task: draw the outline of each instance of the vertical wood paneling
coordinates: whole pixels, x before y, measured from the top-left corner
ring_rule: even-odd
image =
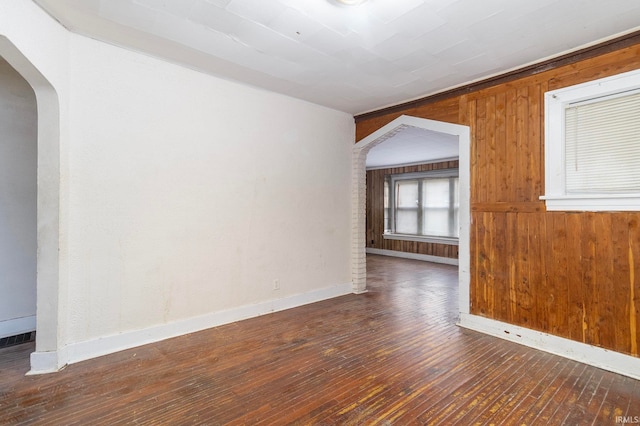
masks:
[[[637,356],[640,343],[640,228],[638,225],[640,218],[636,215],[629,219],[628,227],[629,231],[628,247],[629,252],[628,256],[629,262],[629,279],[625,281],[629,289],[624,293],[630,305],[628,319],[629,323],[629,327],[624,327],[624,329],[628,329],[631,340],[631,353]],[[622,298],[618,301],[622,302]],[[618,326],[622,327],[622,323]]]
[[[470,305],[469,307],[471,312],[482,312],[483,307],[480,304],[478,296],[477,285],[481,281],[478,275],[479,267],[478,263],[480,248],[478,245],[478,234],[483,228],[480,226],[470,227],[470,251],[476,254],[475,256],[471,256],[470,260],[470,281],[469,285],[470,299]],[[472,211],[470,214],[470,219],[471,223],[477,224],[480,213]]]
[[[494,279],[493,285],[495,288],[493,292],[494,302],[494,315],[507,321],[508,315],[508,305],[504,300],[504,296],[509,292],[508,281],[508,259],[504,254],[506,251],[506,241],[503,230],[506,229],[506,222],[507,214],[499,212],[492,215],[494,228],[492,231],[495,237],[495,246],[491,254],[491,259],[493,267],[492,271]]]
[[[507,239],[507,251],[504,253],[508,260],[508,278],[509,296],[508,298],[509,310],[507,322],[514,323],[519,323],[517,320],[518,305],[519,295],[517,291],[518,272],[517,267],[518,239],[517,214],[507,214],[507,221],[506,233]],[[490,316],[495,318],[495,313]]]
[[[581,256],[580,260],[582,275],[583,299],[584,335],[584,342],[590,344],[599,345],[598,332],[597,327],[598,307],[595,290],[596,290],[596,255],[595,251],[596,241],[596,235],[593,212],[588,212],[580,215],[581,223]]]
[[[544,235],[549,241],[551,249],[545,250],[547,260],[545,264],[546,266],[547,290],[549,293],[548,305],[545,307],[548,311],[548,325],[546,329],[557,335],[568,336],[569,334],[568,316],[566,310],[569,301],[568,274],[566,267],[568,263],[567,258],[567,226],[565,213],[553,213],[555,214],[545,215],[547,219],[547,229]]]
[[[471,130],[470,165],[471,197],[471,312],[480,315],[637,356],[640,342],[640,212],[547,212],[539,198],[544,192],[544,92],[640,68],[640,44],[621,50],[484,89],[405,111],[406,114],[469,125]],[[358,122],[357,127],[364,133],[376,130],[375,123],[387,119],[383,116]]]
[[[475,177],[475,193],[479,201],[487,201],[487,195],[488,177],[486,172],[487,168],[487,154],[486,131],[486,103],[479,99],[476,103],[476,127],[474,135],[476,150],[476,168],[477,174]]]
[[[509,200],[508,193],[508,189],[510,185],[506,171],[507,165],[506,147],[507,142],[506,131],[506,93],[502,92],[496,94],[495,99],[495,107],[493,111],[495,118],[494,122],[495,128],[495,185],[497,194],[494,199],[499,202],[504,202]]]
[[[476,267],[476,299],[478,310],[484,314],[489,314],[490,310],[488,304],[487,285],[488,281],[487,277],[488,273],[488,264],[489,260],[487,251],[488,247],[486,245],[487,224],[486,219],[487,215],[484,213],[479,213],[477,216],[477,221],[478,225],[476,235],[477,252]]]
[[[582,235],[581,222],[581,214],[571,213],[566,215],[567,235],[567,274],[569,290],[569,298],[567,307],[569,323],[569,332],[568,337],[585,343],[585,333],[586,325],[584,321],[585,308],[584,308],[583,273],[581,262],[581,249],[580,244]]]
[[[545,237],[543,235],[544,223],[544,214],[536,213],[527,214],[529,221],[528,229],[529,261],[527,265],[529,269],[528,280],[528,287],[531,294],[531,323],[530,327],[541,328],[548,328],[547,312],[546,305],[548,294],[544,277],[543,269],[544,261],[541,239]]]
[[[514,183],[516,187],[516,197],[512,200],[519,201],[531,201],[530,184],[532,177],[529,173],[528,166],[528,162],[531,146],[534,142],[529,140],[528,92],[528,86],[523,86],[516,89],[516,111],[515,115],[516,127],[516,154],[515,158],[516,170]]]
[[[484,129],[485,133],[484,138],[484,143],[485,163],[483,176],[486,176],[485,198],[484,199],[488,201],[497,199],[498,187],[496,173],[496,122],[495,118],[496,100],[494,94],[486,98],[485,103],[484,118],[485,124]]]
[[[529,135],[527,142],[529,148],[528,157],[528,174],[531,180],[530,183],[529,201],[533,201],[537,200],[539,195],[543,193],[544,168],[543,143],[543,116],[544,112],[543,105],[544,94],[541,84],[532,84],[530,88],[528,102],[528,111]]]
[[[507,201],[518,201],[517,192],[518,192],[517,171],[517,164],[518,152],[516,114],[517,92],[515,88],[508,86],[505,91],[506,97],[506,123],[505,127],[506,141],[505,153],[506,165],[506,179],[508,187],[507,194]]]
[[[470,199],[480,200],[478,192],[479,184],[478,180],[480,175],[478,172],[478,159],[479,155],[478,150],[478,143],[472,143],[470,146]],[[478,131],[477,124],[477,100],[469,100],[467,103],[468,112],[466,115],[469,121],[465,122],[470,128],[470,132],[472,135],[476,135]]]
[[[533,305],[530,282],[529,281],[530,256],[529,247],[529,237],[528,214],[516,214],[516,227],[517,231],[516,248],[514,252],[516,256],[515,268],[516,272],[515,280],[516,278],[515,287],[517,296],[516,322],[525,326],[530,327],[533,322],[531,317],[534,313],[532,309]]]
[[[543,329],[549,329],[551,323],[550,319],[551,309],[553,305],[554,291],[550,284],[548,272],[552,266],[546,264],[551,260],[547,255],[545,250],[537,252],[537,257],[540,263],[540,267],[536,269],[540,275],[532,280],[535,290],[536,297],[535,304],[538,316],[537,317],[538,326]],[[545,214],[539,215],[538,228],[535,230],[537,238],[546,238],[548,227],[548,221],[553,219]],[[536,250],[540,250],[547,243],[543,241],[537,241],[535,245]]]
[[[629,215],[625,213],[621,213],[611,216],[611,223],[610,227],[611,231],[612,253],[611,257],[612,275],[612,281],[615,283],[628,283],[631,271],[629,259],[629,227],[628,225]],[[627,287],[623,285],[616,285],[614,286],[606,286],[604,290],[613,293],[611,297],[606,297],[612,305],[613,313],[612,324],[620,324],[629,320],[631,301],[627,299],[627,294],[631,295],[634,292],[628,292]],[[630,353],[632,350],[630,333],[624,332],[624,328],[614,327],[614,347],[624,347]]]
[[[496,234],[494,231],[495,227],[495,217],[490,214],[482,213],[482,221],[485,229],[484,236],[482,240],[482,246],[485,251],[485,255],[483,259],[486,271],[483,283],[487,312],[495,312],[495,269],[496,249],[495,238]]]

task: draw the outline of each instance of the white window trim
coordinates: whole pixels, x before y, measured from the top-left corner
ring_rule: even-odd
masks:
[[[564,135],[565,128],[564,117],[564,110],[570,104],[596,98],[633,90],[640,89],[640,70],[636,70],[609,77],[545,93],[545,193],[540,199],[545,201],[547,210],[554,211],[633,211],[640,210],[640,193],[626,194],[593,194],[575,195],[566,193]]]

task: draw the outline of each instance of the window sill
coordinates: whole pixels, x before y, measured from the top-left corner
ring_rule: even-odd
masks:
[[[406,234],[396,234],[386,233],[382,235],[384,239],[394,240],[409,241],[422,242],[442,244],[451,245],[459,245],[459,239],[451,237],[423,236],[412,235]]]
[[[585,194],[583,195],[542,196],[539,199],[545,201],[547,211],[640,211],[640,194],[605,194]]]

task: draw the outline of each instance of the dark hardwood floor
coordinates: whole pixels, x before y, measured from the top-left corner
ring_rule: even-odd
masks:
[[[150,425],[202,424],[397,425],[422,424],[445,425],[533,425],[616,425],[616,416],[640,416],[640,381],[602,370],[455,326],[457,306],[457,267],[378,256],[368,256],[368,294],[349,295],[156,343],[72,365],[53,375],[25,376],[34,344],[25,344],[0,350],[0,424],[87,425],[145,424]]]

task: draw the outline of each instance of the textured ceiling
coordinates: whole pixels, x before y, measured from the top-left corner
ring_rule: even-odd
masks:
[[[366,112],[420,97],[487,77],[637,29],[640,24],[640,0],[371,0],[357,8],[340,7],[325,0],[34,0],[72,31],[144,52],[225,78],[260,87],[354,114]]]

